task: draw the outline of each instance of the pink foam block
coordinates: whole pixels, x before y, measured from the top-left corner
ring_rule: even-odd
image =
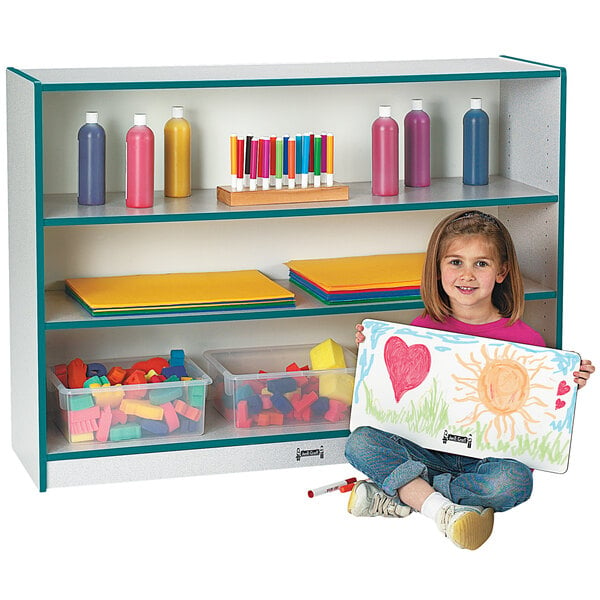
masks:
[[[174,404],[174,410],[179,414],[189,419],[194,421],[198,421],[201,417],[202,413],[200,409],[191,406],[181,400],[176,400]]]
[[[291,401],[294,407],[294,417],[299,420],[309,422],[311,413],[310,408],[311,405],[318,400],[318,394],[313,391],[308,394],[304,394],[299,398]]]
[[[330,398],[329,405],[329,410],[325,413],[324,418],[328,421],[333,422],[337,422],[345,418],[345,412],[348,407],[347,404]]]
[[[98,423],[98,429],[95,436],[96,440],[100,442],[104,442],[108,440],[109,433],[112,420],[112,412],[110,406],[106,404],[101,410],[101,414]]]
[[[84,420],[75,422],[69,424],[69,430],[70,434],[75,435],[94,432],[97,431],[98,427],[97,420],[95,419],[88,420]]]
[[[94,405],[93,407],[81,410],[73,411],[67,411],[67,415],[69,426],[74,423],[96,419],[100,418],[100,407]]]
[[[112,409],[111,414],[111,425],[120,424],[125,424],[127,421],[127,416],[124,412],[119,409]]]
[[[252,420],[253,419],[249,418],[248,411],[247,401],[243,400],[238,403],[236,409],[236,427],[247,428],[252,425]]]
[[[175,409],[171,402],[168,402],[161,405],[163,409],[164,413],[164,419],[167,425],[169,433],[179,428],[180,424],[179,418]]]
[[[272,408],[273,407],[271,399],[272,394],[268,393],[263,393],[262,395],[261,393],[261,397],[263,408],[264,410],[268,410]]]

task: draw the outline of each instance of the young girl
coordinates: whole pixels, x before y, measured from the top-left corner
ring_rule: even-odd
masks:
[[[505,511],[529,499],[532,489],[532,470],[516,460],[491,458],[477,459],[428,450],[398,436],[369,427],[359,427],[350,434],[346,447],[346,457],[351,464],[369,477],[370,481],[360,481],[355,485],[349,498],[348,511],[355,516],[374,516],[403,517],[415,510],[434,520],[441,531],[461,548],[476,549],[491,536],[495,511]],[[493,216],[474,210],[452,213],[435,228],[428,246],[421,284],[421,294],[425,307],[424,313],[413,321],[412,325],[539,346],[546,345],[540,334],[520,320],[524,309],[524,295],[522,279],[510,234],[501,222]],[[581,389],[596,368],[585,359],[573,377]],[[356,343],[364,341],[363,326],[357,324]]]

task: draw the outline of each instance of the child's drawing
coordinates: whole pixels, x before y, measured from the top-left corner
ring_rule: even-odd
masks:
[[[561,473],[567,470],[576,398],[576,385],[568,382],[579,365],[580,357],[574,353],[373,320],[364,320],[365,341],[360,345],[350,426],[352,430],[361,425],[368,425],[403,436],[427,448],[481,458],[486,456],[513,457],[534,468]]]

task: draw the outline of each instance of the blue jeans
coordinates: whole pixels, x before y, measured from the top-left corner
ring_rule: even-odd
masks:
[[[345,455],[351,465],[365,474],[388,495],[394,496],[397,490],[418,477],[425,479],[437,491],[457,504],[490,507],[497,511],[505,511],[527,500],[531,496],[533,481],[531,469],[518,461],[511,459],[490,458],[478,459],[425,449],[399,436],[368,427],[359,427],[350,434],[346,444]]]

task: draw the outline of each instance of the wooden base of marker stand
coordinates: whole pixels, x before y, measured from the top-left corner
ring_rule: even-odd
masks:
[[[231,186],[217,186],[217,200],[231,206],[243,206],[277,204],[348,200],[349,196],[349,186],[334,183],[333,186],[310,187],[304,188],[300,187],[288,188],[251,191],[247,189],[240,191],[232,191]]]

